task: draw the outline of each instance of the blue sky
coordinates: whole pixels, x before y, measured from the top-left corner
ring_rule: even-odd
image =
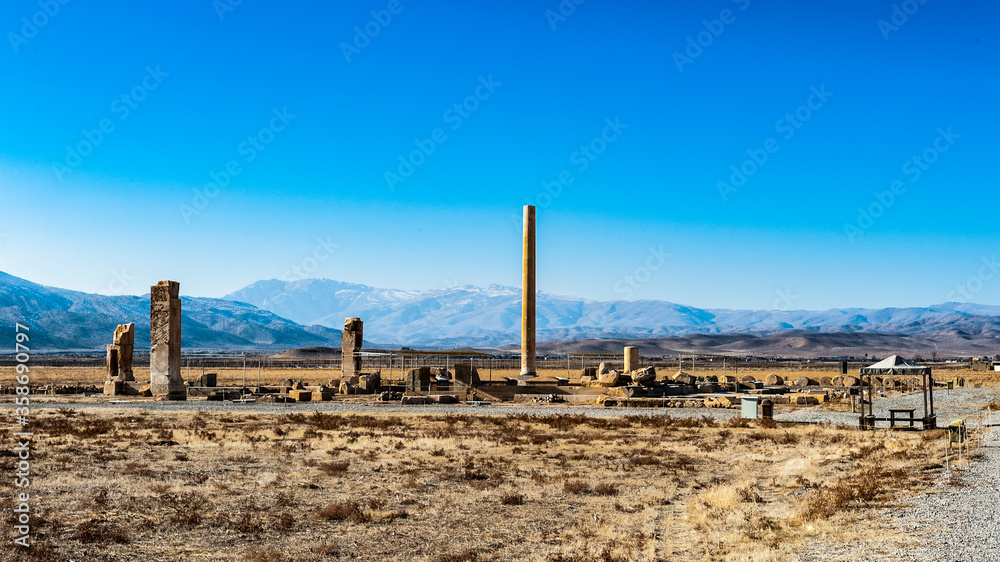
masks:
[[[11,0],[2,8],[0,178],[0,270],[41,283],[90,292],[141,294],[159,279],[178,279],[186,295],[221,296],[259,279],[321,277],[401,289],[435,289],[454,285],[519,284],[521,205],[538,205],[539,290],[598,299],[662,299],[701,307],[796,308],[919,306],[953,300],[1000,304],[996,172],[1000,125],[996,102],[1000,53],[997,3],[983,1],[831,2],[724,0],[705,2],[425,2],[414,0],[331,3],[195,2],[147,3]]]

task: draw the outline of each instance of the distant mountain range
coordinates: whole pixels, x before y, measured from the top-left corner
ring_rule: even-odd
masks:
[[[790,332],[825,333],[896,334],[915,336],[953,337],[953,341],[977,340],[984,346],[995,343],[1000,349],[1000,306],[950,303],[922,308],[842,309],[807,311],[702,309],[661,301],[597,301],[539,292],[536,304],[539,341],[577,341],[587,339],[626,339],[680,337],[695,335],[747,334],[765,336]],[[425,291],[401,291],[321,279],[291,281],[261,280],[222,298],[246,302],[302,324],[341,327],[346,316],[358,316],[364,319],[366,338],[377,342],[438,347],[470,346],[503,347],[519,342],[521,289],[493,285],[483,288],[467,286]]]
[[[652,355],[654,350],[797,356],[828,355],[862,355],[867,351],[901,351],[928,356],[936,349],[943,355],[994,354],[1000,352],[1000,306],[949,303],[923,308],[851,309],[805,311],[701,309],[662,301],[595,301],[540,292],[537,298],[537,324],[541,351],[607,352],[625,341],[642,341]],[[278,350],[316,346],[339,347],[344,317],[360,316],[365,322],[365,346],[444,348],[502,348],[519,342],[520,289],[493,285],[483,288],[467,286],[425,291],[404,291],[319,279],[292,281],[258,281],[221,299],[182,297],[184,350]],[[100,350],[108,343],[117,323],[136,322],[138,350],[149,340],[149,296],[103,296],[43,286],[0,272],[0,325],[30,324],[33,350]],[[544,342],[561,341],[557,349]]]
[[[150,308],[148,296],[103,296],[43,286],[0,272],[0,325],[9,326],[19,323],[29,326],[30,348],[35,351],[99,350],[111,342],[116,324],[132,322],[136,324],[136,351],[148,349]],[[283,349],[313,345],[340,345],[340,331],[320,326],[305,327],[248,304],[219,299],[182,297],[182,346],[185,350],[256,349],[266,348]]]

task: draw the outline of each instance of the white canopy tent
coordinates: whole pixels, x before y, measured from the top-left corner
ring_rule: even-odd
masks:
[[[931,368],[913,363],[897,355],[893,355],[860,370],[860,375],[862,382],[862,389],[868,388],[868,399],[862,406],[860,425],[861,429],[874,429],[876,421],[890,421],[890,428],[898,421],[909,421],[912,427],[913,421],[920,421],[923,429],[934,429],[936,425],[936,417],[934,413],[933,394],[934,385]],[[904,409],[890,409],[890,418],[875,418],[873,410],[873,387],[872,380],[875,375],[887,376],[896,375],[915,377],[920,377],[924,400],[924,416],[916,419],[912,410]],[[897,418],[895,413],[909,412],[910,418]]]

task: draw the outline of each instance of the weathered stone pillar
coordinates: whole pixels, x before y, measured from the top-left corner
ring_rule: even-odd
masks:
[[[628,373],[639,370],[639,357],[638,348],[634,346],[624,347],[624,371]]]
[[[122,381],[135,381],[132,367],[134,351],[134,343],[135,327],[134,323],[123,324],[118,325],[114,335],[114,344],[117,349],[118,375]]]
[[[181,302],[179,296],[179,283],[172,281],[161,281],[156,285],[151,287],[150,306],[150,338],[153,346],[150,353],[150,368],[151,372],[150,389],[153,396],[159,400],[186,400],[187,392],[181,373]]]
[[[356,352],[361,350],[363,343],[363,323],[361,319],[352,317],[353,318],[346,318],[344,328],[342,332],[342,374],[344,380],[349,380],[358,375],[361,369],[361,357]]]
[[[519,378],[524,380],[536,377],[536,311],[535,307],[536,295],[536,262],[535,258],[536,244],[535,236],[536,216],[536,206],[528,205],[523,207],[523,256],[522,279],[522,319],[521,342],[521,370]]]

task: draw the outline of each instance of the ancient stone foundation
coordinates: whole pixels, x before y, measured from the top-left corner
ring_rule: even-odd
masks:
[[[152,347],[150,354],[150,368],[151,372],[150,391],[155,398],[161,400],[186,400],[188,393],[181,374],[181,302],[179,296],[179,283],[172,281],[161,281],[156,285],[151,287],[150,296],[150,335]]]

